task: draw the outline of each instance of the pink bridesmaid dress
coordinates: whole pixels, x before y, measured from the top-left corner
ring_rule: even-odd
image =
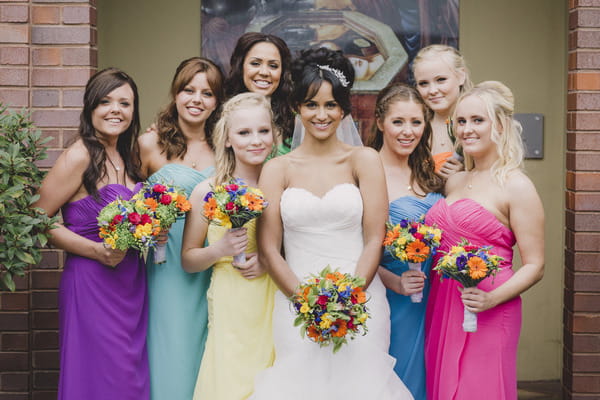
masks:
[[[518,342],[521,326],[521,299],[518,297],[478,314],[478,330],[472,333],[464,332],[462,326],[464,308],[458,288],[460,284],[454,280],[445,278],[441,281],[437,272],[431,271],[431,288],[426,314],[425,360],[427,375],[426,385],[428,399],[436,400],[517,399],[516,360]],[[426,224],[437,224],[443,231],[440,250],[447,251],[464,238],[476,245],[492,245],[491,253],[504,257],[500,270],[495,277],[489,277],[479,283],[478,288],[485,291],[490,291],[507,281],[513,274],[512,265],[513,247],[515,240],[513,232],[505,226],[489,211],[472,199],[464,198],[450,204],[443,198],[431,208],[426,217]]]

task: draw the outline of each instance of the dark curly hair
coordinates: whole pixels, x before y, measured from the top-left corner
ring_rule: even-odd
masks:
[[[87,82],[84,94],[83,109],[80,118],[79,135],[90,156],[90,162],[83,175],[83,184],[85,189],[93,198],[98,199],[98,181],[106,176],[106,152],[105,148],[96,135],[96,130],[92,123],[92,114],[99,104],[101,100],[114,90],[125,85],[129,85],[133,92],[133,111],[131,123],[124,133],[120,134],[117,141],[117,150],[124,162],[125,173],[135,182],[142,181],[140,169],[141,163],[139,156],[139,149],[137,140],[140,128],[139,105],[139,98],[136,84],[128,74],[116,68],[106,68],[93,75]]]
[[[274,35],[257,32],[247,32],[240,37],[237,42],[230,59],[230,72],[225,82],[225,93],[228,99],[240,93],[249,91],[244,82],[244,78],[243,65],[245,57],[252,47],[259,43],[266,42],[271,43],[278,49],[281,59],[282,74],[278,86],[271,96],[271,107],[274,113],[276,125],[280,128],[284,140],[290,139],[293,133],[294,123],[294,118],[292,110],[289,104],[289,98],[292,91],[292,82],[290,73],[291,59],[291,53],[286,43],[280,38]]]
[[[391,105],[397,102],[412,102],[419,105],[423,112],[425,128],[422,137],[415,149],[409,156],[408,163],[411,170],[410,182],[412,186],[415,180],[420,187],[427,192],[441,192],[444,186],[444,182],[442,178],[434,172],[435,165],[431,153],[431,143],[432,130],[431,126],[432,112],[426,105],[422,98],[414,88],[402,83],[393,83],[382,90],[378,95],[375,108],[375,119],[368,145],[379,151],[382,147],[384,142],[384,135],[377,125],[377,121],[383,123]]]
[[[345,115],[351,114],[351,106],[350,93],[354,80],[355,74],[353,66],[341,51],[336,51],[321,47],[323,48],[309,49],[301,51],[298,57],[292,62],[292,77],[294,84],[294,89],[292,93],[292,101],[293,107],[297,110],[303,102],[314,97],[318,91],[323,81],[329,82],[332,86],[333,97],[342,109]],[[346,81],[344,84],[336,72],[341,72]]]
[[[212,138],[212,130],[218,118],[217,110],[224,98],[223,87],[223,75],[219,67],[209,60],[201,57],[192,57],[181,62],[177,68],[172,81],[170,92],[170,102],[158,116],[157,121],[158,139],[158,143],[162,151],[166,152],[167,159],[170,160],[174,157],[183,158],[187,151],[187,144],[186,139],[181,130],[178,120],[179,117],[177,109],[176,100],[177,95],[187,86],[197,73],[205,73],[209,85],[217,101],[216,108],[208,118],[205,124],[205,137],[209,146],[214,149]]]

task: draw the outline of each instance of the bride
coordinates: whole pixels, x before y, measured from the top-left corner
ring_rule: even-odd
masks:
[[[388,355],[390,329],[389,310],[384,287],[376,273],[384,235],[388,204],[384,173],[378,154],[370,148],[351,146],[339,140],[336,131],[342,120],[351,110],[350,91],[354,77],[353,67],[341,53],[322,48],[303,51],[292,67],[292,77],[295,84],[292,101],[305,130],[304,139],[298,148],[288,154],[271,160],[264,167],[259,184],[270,204],[261,218],[258,238],[261,258],[280,290],[276,293],[273,320],[276,357],[274,365],[257,376],[252,400],[279,399],[412,399],[411,395],[393,370],[395,359]],[[306,338],[301,337],[299,328],[294,326],[294,317],[288,298],[310,273],[316,273],[328,266],[366,278],[369,298],[367,304],[371,317],[367,322],[368,333],[351,341],[334,354],[331,348],[323,348]],[[283,243],[285,259],[280,252]]]

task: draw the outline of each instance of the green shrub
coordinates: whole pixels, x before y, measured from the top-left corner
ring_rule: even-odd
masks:
[[[40,209],[31,205],[40,198],[37,192],[45,173],[36,166],[35,161],[47,158],[44,145],[50,138],[42,139],[40,131],[33,126],[28,113],[9,111],[0,103],[0,283],[0,289],[4,288],[15,291],[14,276],[24,276],[26,268],[30,265],[39,263],[41,259],[41,247],[45,246],[48,240],[48,233],[57,219],[49,217]]]

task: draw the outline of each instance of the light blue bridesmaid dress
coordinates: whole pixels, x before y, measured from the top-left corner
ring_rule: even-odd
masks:
[[[432,260],[431,256],[426,262],[422,263],[422,269],[428,276],[423,293],[423,299],[421,303],[412,303],[410,297],[398,294],[388,289],[387,296],[391,311],[391,336],[389,353],[398,360],[394,370],[411,392],[416,400],[426,400],[425,382],[424,341],[425,312],[430,286],[430,279],[438,279],[434,276],[429,276]],[[443,196],[438,193],[429,193],[426,197],[422,198],[410,196],[403,196],[391,202],[389,208],[389,219],[394,225],[404,218],[417,219],[424,215]],[[408,270],[408,264],[392,258],[388,252],[384,251],[381,265],[398,275]]]
[[[183,270],[181,263],[181,248],[185,218],[179,218],[169,230],[166,254],[166,263],[154,264],[152,253],[148,257],[147,266],[149,309],[148,334],[147,338],[150,369],[151,395],[152,400],[186,400],[192,398],[207,335],[208,315],[206,293],[210,283],[211,270],[190,274]],[[201,171],[179,164],[167,164],[147,179],[151,183],[160,183],[177,186],[186,191],[188,198],[196,185],[213,174],[215,168],[209,167]]]

